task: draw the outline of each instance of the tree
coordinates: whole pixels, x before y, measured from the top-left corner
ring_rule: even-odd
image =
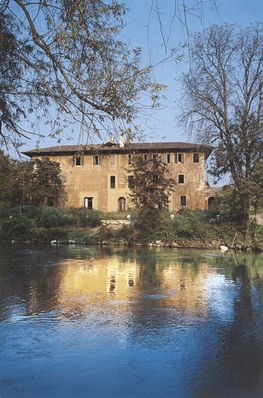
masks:
[[[0,151],[0,188],[1,186],[0,193],[0,201],[7,201],[7,203],[10,199],[12,186],[12,181],[11,177],[12,173],[12,163],[8,156],[7,156],[2,152],[4,151]]]
[[[118,38],[123,26],[123,16],[126,11],[125,6],[115,1],[109,2],[101,0],[78,0],[74,1],[60,0],[49,1],[45,0],[36,1],[3,0],[0,7],[0,135],[3,142],[17,145],[27,134],[25,121],[31,121],[36,126],[45,122],[50,123],[50,134],[59,135],[64,127],[78,123],[86,134],[91,130],[94,135],[101,136],[105,130],[115,131],[114,127],[116,123],[120,130],[130,133],[129,128],[140,106],[141,93],[148,93],[151,97],[151,106],[157,103],[162,86],[150,82],[150,68],[140,68],[141,52],[139,48],[130,51],[125,43]]]
[[[131,201],[138,210],[135,226],[138,233],[138,240],[147,242],[156,240],[156,231],[159,229],[161,221],[161,210],[168,208],[168,199],[170,194],[173,190],[175,184],[175,180],[171,176],[168,164],[164,162],[162,156],[148,154],[145,159],[145,155],[134,155],[131,167],[128,171],[130,174],[128,183],[129,183]]]
[[[53,162],[49,158],[45,158],[42,160],[38,159],[34,159],[30,164],[31,172],[31,183],[26,187],[26,191],[27,197],[33,205],[38,206],[53,206],[58,204],[60,195],[62,192],[62,186],[63,186],[60,169],[59,163]]]
[[[169,195],[173,190],[175,183],[174,179],[171,176],[168,164],[163,161],[162,157],[157,155],[144,159],[142,155],[134,155],[131,169],[128,171],[132,173],[129,182],[131,202],[138,208],[156,209],[167,208]]]
[[[13,202],[20,205],[47,206],[53,206],[59,204],[63,189],[63,184],[60,171],[60,167],[58,163],[54,162],[47,158],[42,159],[44,160],[36,159],[29,162],[16,162],[13,171],[13,187],[12,196]]]
[[[22,78],[22,64],[20,60],[16,55],[19,51],[19,44],[11,30],[18,29],[14,24],[11,17],[8,15],[4,15],[0,10],[0,136],[1,140],[7,141],[4,131],[4,126],[8,129],[11,135],[17,130],[16,122],[24,115],[22,107],[18,105],[19,101],[14,102],[14,94],[20,90],[20,81]],[[27,47],[25,43],[24,48],[24,52],[27,52]],[[22,135],[22,130],[20,134]]]
[[[258,23],[237,31],[233,25],[213,26],[202,33],[196,34],[193,41],[192,58],[192,67],[189,73],[183,76],[184,99],[182,103],[182,122],[193,131],[198,131],[197,137],[205,143],[213,144],[216,148],[214,155],[214,164],[211,171],[215,178],[230,173],[242,203],[242,211],[240,218],[244,223],[248,232],[251,206],[254,198],[262,194],[262,185],[255,184],[255,178],[256,166],[262,157],[263,149],[263,52],[262,25]]]
[[[263,206],[263,194],[262,196],[263,190],[263,159],[262,159],[258,161],[257,161],[254,167],[254,170],[252,182],[252,194],[255,196],[252,196],[252,201],[254,208],[256,214],[262,212]]]
[[[63,183],[59,164],[50,160],[49,158],[44,158],[43,160],[37,159],[25,162],[17,161],[12,160],[1,151],[0,152],[0,183],[1,187],[0,194],[0,201],[8,202],[12,205],[22,205],[44,206],[42,205],[53,206],[59,204],[63,199]]]

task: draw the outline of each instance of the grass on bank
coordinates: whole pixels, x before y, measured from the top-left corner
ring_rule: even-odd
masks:
[[[190,211],[184,210],[174,214],[172,218],[167,211],[150,212],[146,209],[140,212],[129,212],[101,213],[97,211],[82,208],[78,209],[66,209],[51,207],[36,207],[28,206],[11,208],[8,204],[0,203],[0,239],[7,241],[29,241],[35,243],[46,243],[54,240],[62,242],[68,242],[73,241],[77,244],[94,244],[107,243],[131,245],[138,244],[145,245],[158,242],[164,245],[170,245],[182,247],[217,247],[222,244],[229,247],[244,248],[248,247],[263,250],[263,226],[254,224],[250,241],[245,238],[240,224],[226,219],[214,218],[208,211]],[[102,222],[102,220],[127,220],[128,214],[131,221],[120,228],[114,229]]]

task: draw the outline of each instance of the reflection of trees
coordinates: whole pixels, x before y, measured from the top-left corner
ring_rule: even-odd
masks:
[[[262,300],[259,299],[258,292],[262,291],[263,283],[263,278],[254,272],[246,263],[256,265],[252,256],[243,258],[244,263],[237,263],[232,266],[232,279],[235,283],[238,294],[234,297],[233,316],[230,323],[218,328],[219,339],[218,344],[219,349],[218,354],[220,364],[217,375],[217,386],[211,384],[202,386],[207,395],[210,390],[211,396],[214,396],[215,391],[220,391],[220,396],[229,397],[244,397],[256,398],[262,396],[263,382],[263,339],[262,332],[263,328],[262,305]],[[209,372],[209,364],[207,364],[207,372]],[[199,392],[201,397],[203,392]],[[253,274],[256,275],[254,279]]]
[[[234,304],[234,312],[233,321],[227,331],[222,337],[222,346],[220,354],[224,363],[225,375],[232,375],[227,377],[228,388],[234,385],[234,391],[237,387],[243,394],[247,391],[248,397],[251,391],[258,386],[260,379],[263,375],[263,369],[262,365],[263,353],[262,347],[259,343],[258,328],[258,321],[263,325],[262,318],[258,320],[258,315],[254,303],[254,299],[252,291],[252,282],[249,270],[247,266],[243,264],[238,264],[233,269],[233,280],[240,284],[239,290],[239,294],[236,298]]]
[[[109,257],[112,253],[112,248],[86,248],[54,247],[50,246],[29,248],[25,246],[10,246],[1,247],[1,258],[0,289],[1,293],[0,308],[0,319],[5,319],[13,315],[34,315],[45,311],[49,312],[57,308],[60,298],[59,288],[64,275],[63,267],[58,266],[59,262],[69,259],[87,260],[91,258],[104,258]]]
[[[137,283],[137,295],[136,304],[133,308],[130,326],[132,336],[136,340],[147,344],[158,337],[159,343],[166,340],[166,344],[172,337],[174,332],[178,326],[185,326],[194,321],[192,319],[204,319],[207,315],[207,300],[204,285],[207,275],[207,260],[201,257],[199,253],[192,256],[190,251],[182,251],[178,254],[176,250],[154,248],[152,249],[140,249],[136,254],[136,262],[140,264],[139,275],[139,279]],[[202,272],[199,270],[204,266]]]
[[[66,246],[64,252],[64,257],[66,258],[81,259],[94,258],[98,259],[102,258],[106,258],[112,255],[114,251],[112,247],[110,246],[84,246],[80,247],[72,246]]]
[[[57,299],[57,291],[60,281],[60,270],[53,265],[57,262],[58,254],[54,248],[47,252],[36,249],[32,251],[23,248],[16,251],[11,247],[7,247],[4,255],[6,265],[2,266],[3,271],[0,286],[2,298],[1,303],[5,303],[0,310],[1,314],[1,318],[5,319],[12,315],[13,310],[15,315],[33,315],[42,311],[49,310],[54,307]],[[11,313],[7,313],[8,309]],[[17,306],[19,303],[19,310]]]
[[[249,274],[249,278],[251,279],[252,287],[256,288],[257,296],[257,297],[260,301],[261,305],[263,305],[263,256],[261,255],[254,254],[250,254],[248,255],[243,255],[238,257],[238,261],[235,262],[237,263],[246,265],[247,271]]]

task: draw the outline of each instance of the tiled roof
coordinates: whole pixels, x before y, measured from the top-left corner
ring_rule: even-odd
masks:
[[[123,147],[117,144],[109,143],[93,145],[65,145],[42,148],[38,148],[24,152],[22,153],[30,157],[45,155],[49,155],[62,154],[60,155],[79,153],[77,152],[90,153],[97,153],[101,152],[116,153],[143,152],[166,152],[170,151],[185,152],[205,152],[208,156],[214,148],[210,146],[192,143],[178,142],[145,142],[141,143],[126,143]]]

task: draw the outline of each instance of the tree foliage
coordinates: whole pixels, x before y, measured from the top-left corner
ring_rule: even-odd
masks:
[[[168,164],[163,161],[162,157],[157,155],[144,159],[142,155],[134,155],[132,166],[129,172],[131,172],[130,187],[130,194],[131,200],[137,208],[158,209],[167,207],[169,194],[172,192],[175,182],[171,176]]]
[[[20,197],[21,202],[23,205],[28,204],[35,206],[53,206],[58,204],[62,193],[62,189],[63,185],[60,171],[60,167],[58,163],[52,161],[48,158],[44,158],[43,160],[39,159],[35,159],[29,162],[21,162],[16,164],[16,176],[17,183],[16,188],[18,191],[17,197]]]
[[[0,152],[0,181],[1,185],[0,200],[4,202],[8,202],[13,205],[53,206],[59,204],[62,199],[63,193],[63,183],[59,164],[46,158],[42,160],[36,159],[26,162],[14,161]]]
[[[263,153],[263,48],[262,24],[257,23],[246,29],[236,30],[236,27],[227,25],[221,26],[213,26],[202,33],[196,35],[193,43],[191,71],[183,76],[183,84],[185,96],[183,103],[182,120],[192,131],[198,131],[198,138],[217,147],[214,153],[214,164],[211,171],[215,177],[219,177],[226,173],[230,173],[242,202],[242,217],[247,225],[249,220],[249,214],[253,200],[263,193],[261,185],[257,183],[258,165]]]
[[[162,87],[151,83],[149,74],[150,68],[141,69],[141,50],[137,48],[130,51],[125,43],[119,39],[119,35],[124,25],[123,18],[126,11],[125,7],[117,1],[108,2],[101,0],[78,0],[74,1],[60,0],[49,1],[45,0],[25,2],[21,0],[2,0],[0,7],[0,131],[2,141],[16,143],[27,134],[24,122],[30,120],[41,127],[44,121],[50,122],[49,130],[51,134],[59,134],[63,128],[76,121],[82,127],[84,132],[91,131],[99,136],[106,130],[114,131],[115,124],[123,131],[130,131],[128,127],[138,111],[141,93],[150,93],[152,107],[158,100],[158,96]]]
[[[0,188],[1,186],[0,193],[0,201],[5,202],[9,201],[11,193],[12,188],[11,167],[11,162],[8,156],[5,156],[3,152],[1,150],[0,153]]]

